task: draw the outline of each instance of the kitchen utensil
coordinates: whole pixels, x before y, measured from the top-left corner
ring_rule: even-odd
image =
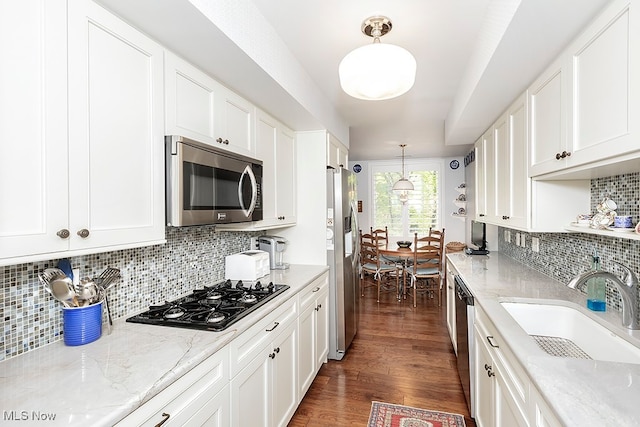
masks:
[[[73,269],[71,265],[70,260],[66,258],[58,260],[58,268],[63,271],[66,276],[70,278],[73,283],[74,276]]]
[[[57,268],[47,268],[38,276],[40,281],[44,287],[56,300],[60,301],[63,305],[68,307],[71,306],[66,299],[59,299],[57,295],[52,290],[51,283],[55,280],[64,279],[66,276],[63,271]]]
[[[87,301],[92,304],[98,301],[100,292],[98,287],[95,282],[89,279],[81,279],[80,283],[75,287],[76,292],[78,296],[81,300]]]
[[[104,295],[105,306],[106,306],[109,323],[110,326],[108,334],[111,334],[112,318],[108,302],[107,291],[114,283],[120,276],[120,270],[118,269],[109,267],[103,271],[96,281],[99,287],[101,288]]]
[[[57,277],[52,280],[50,284],[52,294],[55,298],[68,304],[71,299],[72,302],[72,306],[77,307],[79,306],[78,298],[74,289],[72,283],[71,279],[64,275],[64,277]]]

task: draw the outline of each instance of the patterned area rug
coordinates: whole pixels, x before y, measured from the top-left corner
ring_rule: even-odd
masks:
[[[405,406],[385,403],[373,401],[369,421],[367,427],[465,427],[464,417],[461,415],[427,410]]]

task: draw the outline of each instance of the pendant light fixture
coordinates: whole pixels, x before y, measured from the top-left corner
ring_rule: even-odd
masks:
[[[414,186],[409,180],[405,178],[404,159],[404,153],[406,144],[401,144],[400,146],[402,150],[402,178],[395,183],[393,187],[393,191],[399,191],[403,192],[410,191],[414,190]]]
[[[374,16],[365,20],[362,24],[361,29],[364,34],[374,39],[373,43],[356,49],[352,51],[344,57],[339,66],[339,76],[342,89],[352,97],[365,100],[382,100],[394,98],[407,92],[414,85],[416,70],[416,61],[412,54],[405,49],[396,45],[380,43],[380,38],[392,30],[392,24],[389,18],[382,16]]]

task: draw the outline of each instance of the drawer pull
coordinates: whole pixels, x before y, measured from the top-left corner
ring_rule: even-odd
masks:
[[[82,238],[86,238],[88,237],[90,233],[89,230],[86,229],[82,229],[78,231],[77,234],[79,236]]]
[[[267,332],[270,332],[274,330],[279,326],[279,322],[274,322],[274,326],[272,328],[264,330]]]
[[[63,239],[65,239],[69,237],[70,235],[70,233],[68,229],[61,229],[55,234],[59,237]]]
[[[499,348],[499,345],[495,344],[493,340],[494,340],[494,337],[492,336],[487,336],[487,340],[491,346],[495,348]]]
[[[170,417],[170,414],[164,413],[162,413],[162,417],[164,418],[162,421],[155,425],[155,427],[159,427],[163,425]]]
[[[315,293],[319,291],[320,289],[320,287],[317,287],[311,292]]]

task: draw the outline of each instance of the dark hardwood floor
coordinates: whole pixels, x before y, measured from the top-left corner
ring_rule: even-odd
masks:
[[[376,303],[375,288],[366,288],[364,297],[360,299],[360,321],[357,335],[342,361],[330,360],[323,365],[288,426],[367,426],[372,400],[464,415],[467,427],[475,427],[474,421],[470,417],[456,368],[456,359],[446,327],[446,308],[444,294],[442,306],[438,308],[437,297],[418,296],[417,307],[413,308],[410,298],[399,303],[391,292],[382,295],[380,303]]]

